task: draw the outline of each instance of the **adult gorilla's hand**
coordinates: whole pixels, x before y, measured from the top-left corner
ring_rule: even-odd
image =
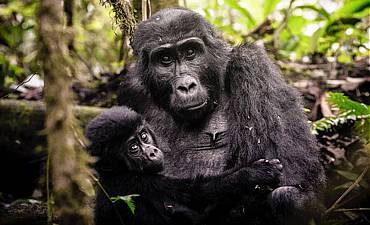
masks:
[[[251,164],[251,167],[249,168],[250,174],[249,174],[251,182],[256,185],[253,187],[257,188],[261,185],[266,185],[270,187],[275,187],[279,182],[279,180],[283,167],[279,159],[259,159]]]
[[[313,217],[317,217],[316,219],[319,219],[318,216],[322,211],[321,207],[323,206],[317,201],[317,197],[315,194],[310,188],[303,185],[298,185],[294,186],[282,186],[275,189],[269,194],[268,201],[274,214],[278,217],[277,220],[282,224],[292,225],[295,224],[301,224],[307,220]]]

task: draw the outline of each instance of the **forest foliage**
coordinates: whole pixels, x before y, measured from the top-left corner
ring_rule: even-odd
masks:
[[[323,54],[328,61],[350,64],[357,58],[369,56],[369,24],[370,20],[369,15],[370,4],[368,0],[339,0],[335,1],[327,0],[317,1],[313,0],[245,0],[241,1],[231,0],[213,0],[209,1],[186,1],[188,6],[203,15],[222,32],[226,39],[235,44],[250,41],[262,40],[267,47],[271,46],[277,49],[277,57],[293,61],[312,62],[312,54]],[[119,25],[112,22],[115,15],[114,10],[105,3],[103,7],[98,0],[76,0],[74,4],[73,23],[73,55],[75,59],[75,67],[79,75],[87,80],[104,72],[118,72],[123,64],[120,55],[122,51],[121,47],[122,41]],[[37,54],[39,48],[36,18],[37,0],[0,0],[0,88],[7,87],[16,80],[21,80],[31,74],[39,74],[40,69]]]
[[[303,81],[303,95],[306,102],[305,106],[310,115],[312,132],[318,137],[320,148],[323,153],[330,178],[325,205],[328,209],[323,224],[354,224],[359,221],[364,221],[364,214],[370,212],[369,191],[369,178],[364,177],[369,167],[370,137],[369,75],[370,35],[370,0],[188,0],[179,2],[204,16],[210,23],[214,24],[226,40],[235,45],[247,42],[254,42],[265,47],[277,61],[289,82]],[[68,47],[73,63],[73,86],[78,104],[101,106],[111,106],[115,103],[120,75],[125,74],[133,56],[125,41],[124,35],[132,34],[132,30],[124,32],[125,26],[110,1],[88,0],[74,0],[72,13],[64,13],[67,20],[72,20],[72,25],[66,25],[65,31],[70,41]],[[20,98],[42,100],[42,90],[26,93],[26,97],[20,95],[22,84],[41,74],[40,47],[40,37],[37,12],[40,0],[0,0],[0,97],[15,99]],[[134,212],[134,205],[130,196],[113,198],[114,201],[126,201]],[[136,21],[141,19],[140,13],[134,10]],[[352,133],[353,126],[356,132]]]

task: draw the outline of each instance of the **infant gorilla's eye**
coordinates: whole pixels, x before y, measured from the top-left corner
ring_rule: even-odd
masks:
[[[171,56],[167,54],[163,55],[162,54],[160,61],[161,59],[161,64],[165,66],[168,66],[172,64],[173,60],[172,56]]]
[[[185,57],[189,59],[193,59],[195,56],[195,50],[192,48],[190,48],[186,50]]]
[[[142,141],[147,142],[148,140],[148,134],[145,132],[141,132],[140,137]]]
[[[134,144],[130,145],[129,149],[131,153],[138,153],[139,151],[139,146],[137,144]]]

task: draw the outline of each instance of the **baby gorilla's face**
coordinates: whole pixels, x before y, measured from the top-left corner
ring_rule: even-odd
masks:
[[[164,162],[164,157],[163,153],[157,146],[156,139],[152,136],[154,135],[149,129],[144,126],[137,128],[134,134],[129,137],[123,146],[123,150],[124,156],[127,166],[130,171],[150,173],[157,173],[163,170]]]

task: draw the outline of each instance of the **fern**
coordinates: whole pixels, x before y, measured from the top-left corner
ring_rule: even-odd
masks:
[[[355,121],[355,128],[359,133],[365,140],[367,143],[370,139],[370,106],[351,100],[346,96],[342,93],[329,93],[328,101],[334,111],[338,111],[340,113],[336,116],[323,118],[319,120],[312,123],[311,129],[313,134],[318,134],[319,131],[323,131],[332,129],[340,125],[345,124],[350,121]]]
[[[370,114],[370,107],[363,103],[361,103],[351,100],[346,96],[342,93],[335,93],[331,92],[329,93],[329,97],[328,99],[332,106],[337,107],[332,109],[337,109],[341,112],[345,112],[349,111],[353,112],[350,114],[354,115],[359,116],[369,116]]]

